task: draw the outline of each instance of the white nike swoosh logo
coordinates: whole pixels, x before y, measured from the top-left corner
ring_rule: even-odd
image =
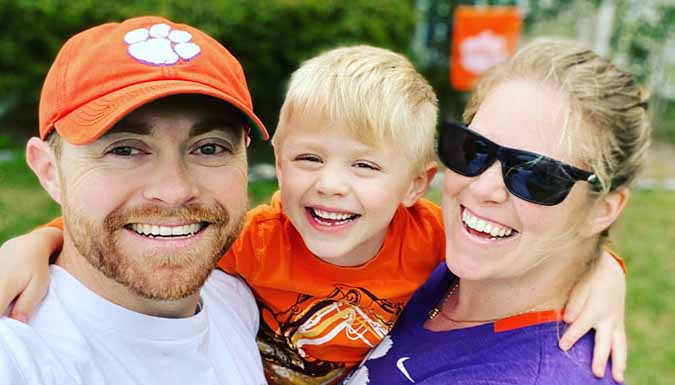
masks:
[[[402,357],[397,361],[396,365],[397,367],[402,373],[410,382],[415,383],[415,382],[411,377],[407,370],[404,366],[404,362],[411,358],[409,357]]]

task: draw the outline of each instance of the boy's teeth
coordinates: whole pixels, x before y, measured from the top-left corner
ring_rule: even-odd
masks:
[[[334,220],[339,221],[343,221],[352,217],[354,215],[350,213],[344,213],[330,212],[317,209],[314,209],[314,213],[318,216],[324,219]]]
[[[464,209],[462,215],[462,219],[466,226],[476,231],[485,233],[490,235],[494,238],[506,237],[511,235],[513,230],[502,226],[479,218],[469,213],[467,209]]]
[[[168,226],[154,225],[134,223],[130,226],[132,230],[142,235],[157,237],[158,236],[166,237],[173,236],[191,236],[200,231],[203,225],[199,223],[177,226]]]

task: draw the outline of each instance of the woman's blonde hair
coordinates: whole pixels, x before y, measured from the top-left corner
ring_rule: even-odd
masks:
[[[514,80],[525,80],[560,91],[568,100],[568,108],[562,140],[571,154],[592,170],[599,179],[602,192],[606,193],[631,184],[642,167],[650,140],[650,127],[647,111],[648,92],[636,83],[632,76],[590,50],[578,46],[573,43],[548,39],[539,39],[523,48],[510,59],[489,71],[480,81],[464,112],[464,121],[470,123],[484,99],[495,87],[504,82]]]
[[[411,62],[403,56],[385,49],[362,45],[332,49],[303,63],[301,67],[293,73],[272,142],[277,150],[282,145],[291,115],[311,113],[315,116],[321,116],[345,130],[354,138],[369,145],[376,145],[387,139],[396,145],[417,170],[426,166],[435,159],[435,137],[438,109],[436,96],[432,88],[422,75],[417,72]]]

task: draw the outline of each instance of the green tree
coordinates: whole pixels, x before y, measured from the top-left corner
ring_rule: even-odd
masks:
[[[174,21],[193,25],[212,35],[232,51],[245,68],[256,111],[271,131],[274,127],[289,75],[304,60],[323,50],[342,44],[366,43],[409,54],[409,43],[415,27],[416,16],[413,2],[404,0],[356,0],[348,1],[278,0],[224,0],[216,1],[142,0],[128,3],[87,0],[68,1],[64,0],[0,0],[0,74],[0,124],[5,132],[13,132],[15,137],[24,137],[35,132],[40,87],[48,69],[59,48],[68,37],[86,28],[109,21],[120,21],[130,17],[148,14],[162,15]]]

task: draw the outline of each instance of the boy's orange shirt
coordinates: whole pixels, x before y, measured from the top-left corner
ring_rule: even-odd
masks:
[[[229,273],[241,276],[253,290],[260,310],[261,322],[258,340],[267,376],[271,383],[296,384],[312,384],[327,383],[344,377],[391,329],[405,305],[412,295],[444,258],[445,244],[440,208],[429,201],[421,199],[410,208],[399,207],[388,228],[382,248],[374,258],[364,265],[357,267],[341,267],[324,262],[310,252],[287,216],[283,213],[278,192],[269,205],[261,205],[249,212],[241,235],[228,252],[219,262],[219,267]]]

